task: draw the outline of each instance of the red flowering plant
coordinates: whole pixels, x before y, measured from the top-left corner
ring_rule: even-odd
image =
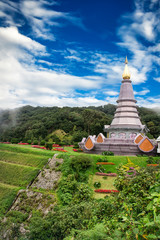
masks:
[[[57,144],[53,144],[52,147],[61,147]]]
[[[24,143],[21,142],[17,144],[21,145],[30,145],[28,143]]]
[[[45,149],[46,151],[46,148],[44,147],[42,147],[38,145],[32,145],[33,148]]]
[[[65,150],[62,148],[54,148],[53,151],[54,151],[67,152],[67,150]]]
[[[96,189],[93,191],[100,193],[118,193],[120,191],[116,190],[112,190],[100,189]]]
[[[147,164],[147,166],[152,166],[155,167],[160,165],[158,164]]]
[[[83,150],[81,149],[73,149],[74,152],[83,152]]]

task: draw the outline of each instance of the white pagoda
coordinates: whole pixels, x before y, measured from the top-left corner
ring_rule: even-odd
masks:
[[[140,118],[138,114],[136,103],[137,101],[135,100],[132,85],[130,78],[130,73],[128,67],[128,61],[126,56],[125,64],[125,68],[122,76],[123,76],[119,97],[117,101],[117,106],[112,123],[104,126],[104,132],[107,132],[107,138],[101,133],[97,136],[88,136],[88,138],[83,138],[79,145],[83,150],[84,152],[89,153],[96,153],[100,154],[104,151],[111,151],[115,153],[113,154],[120,155],[128,155],[147,154],[152,155],[156,154],[156,144],[145,135],[147,131],[146,126],[141,124]]]
[[[118,105],[112,122],[111,125],[105,125],[104,127],[104,131],[108,133],[107,136],[109,138],[133,139],[140,133],[144,134],[146,132],[147,128],[141,123],[140,118],[138,114],[136,103],[137,102],[135,99],[132,86],[132,82],[130,79],[130,73],[128,67],[128,61],[126,56],[125,64],[125,68],[122,76],[123,76],[119,97],[117,101]]]

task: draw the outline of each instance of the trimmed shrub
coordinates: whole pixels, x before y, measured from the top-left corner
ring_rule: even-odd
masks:
[[[41,140],[40,143],[41,146],[45,146],[45,140]]]
[[[99,158],[98,157],[97,162],[108,162],[108,161],[107,157],[103,157],[105,158]]]
[[[102,155],[114,156],[114,153],[110,151],[106,151],[102,152]]]
[[[98,171],[99,172],[103,173],[107,170],[101,165],[97,165],[96,168]]]
[[[147,160],[146,159],[147,164],[160,164],[160,159],[156,159],[151,156],[149,156]]]
[[[52,147],[53,143],[51,142],[47,142],[45,145],[46,149],[51,150],[52,150]]]
[[[38,145],[38,140],[35,139],[32,144],[34,145]]]
[[[27,143],[30,144],[33,142],[30,140],[28,140]]]
[[[95,182],[94,185],[95,188],[100,188],[101,187],[101,183],[99,182]]]
[[[79,148],[79,146],[77,142],[74,143],[74,148],[77,149]]]
[[[12,138],[11,141],[12,144],[16,144],[20,141],[16,138]]]

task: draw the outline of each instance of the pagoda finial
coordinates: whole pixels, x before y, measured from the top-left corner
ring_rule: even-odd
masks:
[[[128,64],[128,60],[126,55],[125,64]]]
[[[126,55],[125,64],[125,68],[122,76],[124,80],[125,79],[130,79],[130,73],[128,67],[127,63],[128,65],[128,60]]]

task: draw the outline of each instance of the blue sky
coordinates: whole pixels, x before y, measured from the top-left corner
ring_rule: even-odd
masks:
[[[150,108],[160,107],[160,6],[160,0],[114,0],[110,1],[104,0],[57,0],[53,1],[49,0],[0,0],[0,108],[14,108],[26,105],[39,106],[98,106],[110,103],[115,104],[119,93],[124,67],[124,62],[127,54],[129,65],[135,96],[139,106],[152,107]]]

